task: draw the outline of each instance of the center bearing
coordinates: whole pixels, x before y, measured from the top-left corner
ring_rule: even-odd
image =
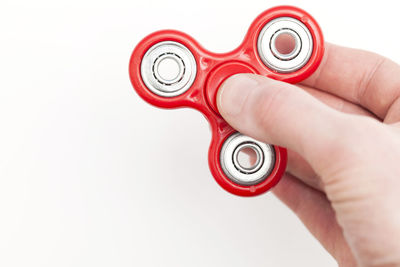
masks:
[[[223,64],[212,70],[208,77],[207,82],[205,88],[205,92],[207,99],[208,103],[213,110],[218,114],[219,114],[216,101],[217,92],[219,88],[223,83],[226,79],[233,75],[241,73],[250,73],[257,74],[256,70],[252,67],[242,62],[236,61],[231,61]]]

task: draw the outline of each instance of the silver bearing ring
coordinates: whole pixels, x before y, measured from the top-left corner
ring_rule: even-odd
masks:
[[[303,67],[308,61],[311,56],[313,48],[313,42],[311,34],[307,27],[299,20],[289,17],[280,17],[269,22],[264,26],[259,35],[257,45],[258,53],[264,64],[273,70],[278,72],[285,73],[293,72]],[[276,45],[277,38],[283,34],[291,36],[292,39],[295,43],[293,50],[288,53],[289,54],[280,53]]]
[[[180,95],[187,91],[191,86],[195,79],[197,70],[195,58],[188,48],[177,42],[169,41],[165,41],[153,45],[145,54],[141,63],[141,75],[143,81],[149,90],[158,95],[165,97],[172,97]]]
[[[239,133],[234,133],[224,142],[220,154],[220,164],[226,176],[234,182],[241,185],[256,185],[263,181],[269,176],[275,165],[275,151],[272,145],[269,145],[258,141],[252,138]],[[254,163],[248,164],[241,162],[240,155],[244,153],[246,149],[253,154]]]

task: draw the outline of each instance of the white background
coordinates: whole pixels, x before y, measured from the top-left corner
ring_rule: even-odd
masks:
[[[44,0],[29,1],[1,0],[0,5],[0,266],[233,266],[336,266],[335,262],[292,213],[270,193],[254,198],[241,198],[228,194],[217,185],[208,170],[207,157],[210,135],[207,123],[201,114],[191,110],[163,110],[152,107],[139,98],[133,90],[128,77],[128,61],[133,48],[144,36],[158,29],[171,28],[189,33],[210,51],[221,52],[231,50],[240,43],[253,19],[265,9],[283,3],[296,5],[311,13],[320,24],[328,42],[371,50],[400,61],[397,2],[337,1],[196,1],[133,0],[129,1],[73,0],[64,1]]]

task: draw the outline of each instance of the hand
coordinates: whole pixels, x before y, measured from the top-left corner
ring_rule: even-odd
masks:
[[[311,232],[342,266],[400,266],[400,66],[389,60],[373,53],[326,44],[325,56],[318,70],[300,85],[292,85],[251,74],[240,74],[230,77],[219,89],[217,100],[219,111],[229,124],[242,133],[264,142],[274,144],[288,148],[288,167],[286,173],[278,185],[274,188],[274,192],[287,206],[293,210]]]

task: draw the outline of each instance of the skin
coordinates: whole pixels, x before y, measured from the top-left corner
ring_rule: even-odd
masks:
[[[227,79],[218,91],[217,102],[220,113],[230,125],[242,133],[264,142],[274,144],[288,148],[288,165],[286,173],[273,191],[299,218],[324,247],[337,261],[340,266],[400,266],[400,66],[388,59],[373,53],[327,44],[323,61],[316,72],[309,78],[298,85],[291,85],[253,74],[238,74]]]

